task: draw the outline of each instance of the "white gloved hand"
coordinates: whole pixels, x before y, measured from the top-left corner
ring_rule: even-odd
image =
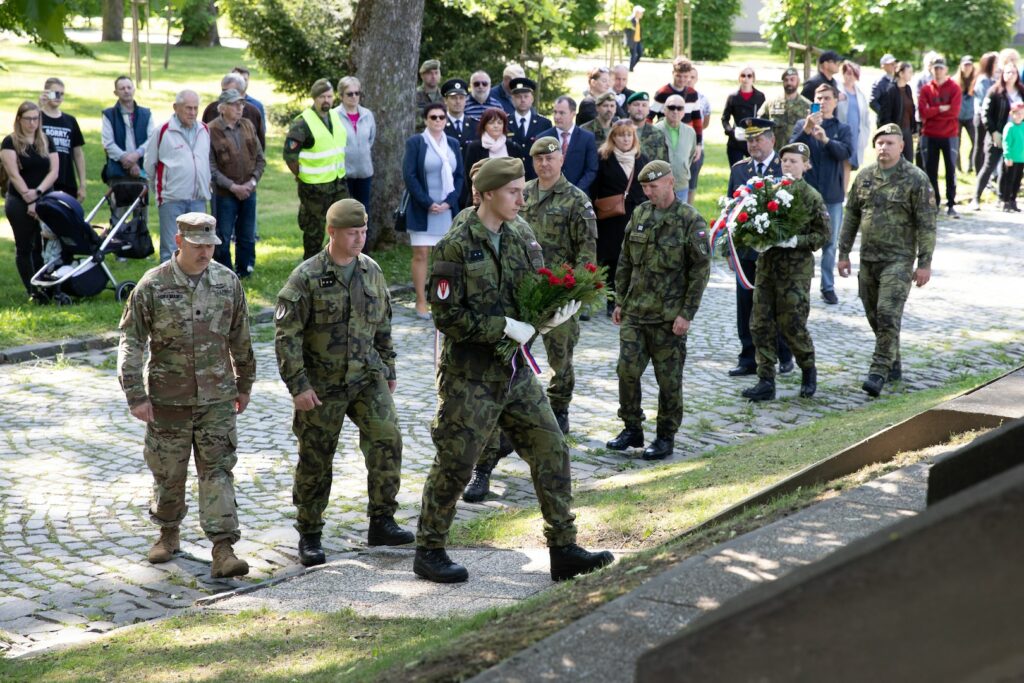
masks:
[[[766,252],[767,250],[771,248],[771,246],[766,247],[757,245],[751,245],[753,246],[749,247],[759,254]]]
[[[797,236],[792,236],[788,239],[777,243],[773,247],[784,248],[789,248],[791,249],[797,247]]]
[[[525,344],[531,340],[536,332],[535,328],[530,324],[507,317],[505,318],[506,324],[504,330],[506,336],[520,344]]]
[[[993,146],[997,148],[1002,148],[1002,132],[994,132],[991,134],[992,142]]]
[[[544,335],[567,321],[578,312],[581,307],[581,302],[573,300],[559,308],[548,321],[542,324],[539,330],[540,334]]]

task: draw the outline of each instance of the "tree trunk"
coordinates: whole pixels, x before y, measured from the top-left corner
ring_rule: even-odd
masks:
[[[102,41],[107,42],[123,42],[124,4],[124,0],[103,0],[102,33]]]
[[[370,212],[372,217],[367,239],[368,249],[373,250],[380,244],[394,243],[395,237],[391,217],[403,191],[402,164],[406,139],[413,133],[415,112],[414,99],[425,0],[359,0],[352,23],[351,67],[361,84],[362,104],[373,111],[377,124],[377,134],[373,149],[374,173]]]
[[[207,37],[207,47],[220,46],[219,30],[217,21],[217,17],[219,17],[219,10],[216,4],[216,0],[210,0],[209,5],[209,11],[214,18],[211,24]]]

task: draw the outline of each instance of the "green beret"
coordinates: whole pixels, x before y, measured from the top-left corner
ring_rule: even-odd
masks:
[[[322,78],[315,81],[311,88],[311,97],[316,98],[328,91],[333,91],[333,88],[329,80],[325,78]]]
[[[642,169],[639,176],[639,180],[642,184],[655,181],[663,177],[672,175],[672,170],[671,166],[668,162],[661,160],[655,160],[646,164]]]
[[[781,148],[779,152],[780,157],[787,153],[794,153],[803,156],[805,160],[810,160],[810,150],[807,144],[800,142],[796,142],[785,145]]]
[[[610,100],[614,101],[616,97],[615,93],[612,91],[608,91],[598,95],[595,99],[595,104],[600,105]]]
[[[628,105],[636,101],[649,101],[649,96],[647,92],[637,91],[632,94],[627,98],[626,103]]]
[[[427,71],[434,70],[440,70],[441,66],[439,60],[435,59],[428,59],[422,63],[420,67],[419,72],[421,74]]]
[[[520,159],[512,157],[495,157],[487,160],[477,173],[473,182],[476,189],[481,193],[497,189],[516,179],[524,177],[525,173],[524,165]]]
[[[216,219],[211,215],[201,212],[190,212],[177,216],[176,221],[179,232],[185,240],[193,244],[208,245],[220,245],[221,241],[215,231]]]
[[[560,145],[557,139],[550,136],[539,138],[534,142],[529,151],[531,157],[546,154],[553,153],[561,149]]]
[[[367,225],[368,218],[364,207],[358,200],[347,198],[338,201],[331,205],[326,214],[327,225],[336,228],[360,228]]]
[[[885,135],[896,135],[902,137],[903,134],[901,129],[896,123],[888,123],[878,128],[872,137],[872,142],[873,144],[878,136]]]

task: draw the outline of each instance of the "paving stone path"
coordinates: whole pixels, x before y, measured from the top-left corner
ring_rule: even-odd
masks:
[[[204,596],[296,571],[291,487],[296,445],[290,429],[291,401],[277,375],[270,325],[255,328],[258,375],[250,408],[239,418],[239,459],[235,474],[243,537],[237,548],[253,567],[245,581],[209,580],[209,545],[200,532],[194,503],[183,526],[183,556],[166,565],[147,565],[144,556],[156,533],[147,516],[151,479],[142,459],[143,425],[130,417],[116,380],[113,351],[97,351],[0,367],[0,649],[18,652],[165,615]],[[818,352],[819,392],[815,400],[798,400],[799,372],[780,379],[780,401],[753,406],[737,396],[751,381],[726,377],[736,353],[733,279],[719,261],[689,338],[684,387],[687,413],[677,439],[675,460],[807,422],[832,411],[854,409],[870,400],[859,390],[874,341],[857,298],[855,279],[838,279],[839,306],[830,307],[815,299],[809,324]],[[912,292],[904,322],[905,392],[934,387],[966,373],[1014,367],[1024,356],[1024,255],[1019,218],[988,212],[941,223],[932,283]],[[603,443],[617,432],[616,328],[602,315],[584,324],[577,355],[577,397],[572,407],[573,474],[580,489],[626,469],[647,467],[644,461],[604,451]],[[435,409],[432,360],[434,332],[431,324],[415,319],[410,302],[398,301],[393,328],[399,354],[397,401],[405,447],[399,521],[414,526],[424,479],[434,456],[428,429]],[[365,533],[365,470],[351,426],[346,426],[336,464],[324,544],[334,556],[361,547]],[[536,504],[524,462],[513,456],[500,463],[493,486],[497,494],[480,505],[459,504],[458,519],[467,519],[494,508]],[[657,393],[650,370],[644,382],[648,419],[653,417]]]

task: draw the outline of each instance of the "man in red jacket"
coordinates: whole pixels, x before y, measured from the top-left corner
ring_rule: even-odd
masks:
[[[921,145],[927,175],[932,184],[937,204],[939,203],[938,172],[939,154],[943,156],[945,168],[947,215],[953,218],[960,218],[954,208],[956,187],[955,167],[958,150],[958,115],[960,110],[962,94],[959,86],[949,77],[946,63],[943,58],[937,58],[932,65],[933,80],[922,87],[919,97],[919,111],[922,122]]]

